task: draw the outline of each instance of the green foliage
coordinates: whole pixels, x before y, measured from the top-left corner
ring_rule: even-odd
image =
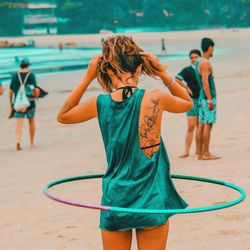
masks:
[[[23,20],[22,19],[22,11],[19,6],[15,1],[0,1],[0,36],[16,36],[21,35],[21,28]]]
[[[108,0],[104,1],[100,0],[84,0],[80,1],[68,0],[57,0],[59,6],[57,11],[58,15],[69,20],[67,24],[60,25],[60,32],[65,33],[91,33],[99,32],[100,29],[109,29],[114,31],[118,28],[131,27],[160,27],[177,30],[182,29],[206,28],[221,27],[245,27],[250,26],[250,0],[218,0],[214,1],[206,0],[201,1],[199,0],[131,0],[127,1],[121,0]]]
[[[58,6],[56,13],[59,20],[59,33],[63,34],[78,33],[94,33],[98,32],[102,29],[106,29],[114,31],[118,28],[135,27],[155,27],[167,30],[196,29],[203,28],[226,27],[250,27],[250,0],[218,0],[214,1],[208,0],[123,0],[55,0]],[[19,3],[25,3],[27,0],[0,0],[0,35],[20,35],[23,23],[22,10]]]

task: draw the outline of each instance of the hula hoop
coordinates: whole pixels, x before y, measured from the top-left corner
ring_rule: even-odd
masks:
[[[240,187],[230,183],[224,181],[195,176],[188,176],[184,175],[172,174],[171,177],[177,179],[182,179],[196,181],[205,182],[224,186],[237,191],[242,195],[235,200],[231,201],[221,204],[210,206],[193,208],[177,209],[140,209],[117,207],[106,206],[84,203],[76,202],[60,198],[50,193],[49,194],[49,189],[54,186],[64,183],[69,182],[81,180],[101,178],[105,175],[101,174],[96,174],[94,175],[87,175],[70,177],[61,179],[51,182],[45,186],[43,190],[46,196],[56,201],[66,204],[81,207],[101,210],[105,211],[122,212],[136,213],[147,214],[180,214],[197,213],[217,210],[227,208],[235,205],[241,202],[246,198],[246,194],[244,190]]]

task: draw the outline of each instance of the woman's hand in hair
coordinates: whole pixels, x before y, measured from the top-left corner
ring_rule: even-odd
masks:
[[[153,77],[158,77],[162,78],[166,73],[166,65],[163,65],[160,61],[158,57],[154,55],[149,53],[150,52],[140,52],[141,57],[142,55],[143,63],[143,71],[147,74]]]
[[[86,76],[90,81],[90,82],[94,80],[96,78],[97,74],[97,68],[100,60],[102,56],[103,55],[98,54],[96,55],[94,55],[88,66],[88,68],[86,72]]]
[[[152,61],[155,65],[159,65],[160,67],[161,63],[158,57],[148,52],[140,52],[140,55],[147,58]]]

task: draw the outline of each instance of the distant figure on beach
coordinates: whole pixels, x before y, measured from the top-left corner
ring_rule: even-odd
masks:
[[[200,50],[194,49],[189,52],[189,56],[191,64],[188,66],[182,69],[176,76],[176,81],[183,87],[187,90],[193,100],[194,106],[191,110],[186,113],[187,117],[187,130],[185,138],[185,146],[184,153],[180,155],[180,158],[184,158],[189,156],[190,154],[190,149],[193,139],[194,131],[196,131],[195,135],[196,141],[196,154],[198,153],[197,146],[197,138],[198,116],[198,100],[200,91],[200,87],[198,82],[196,78],[195,65],[196,61],[200,56],[201,58],[201,54]]]
[[[15,56],[14,59],[15,63],[18,64],[20,63],[19,57],[17,56]]]
[[[63,51],[63,43],[61,42],[59,42],[58,47],[61,54]]]
[[[102,55],[98,55],[93,58],[82,80],[70,95],[58,115],[58,122],[69,124],[85,122],[94,118],[98,118],[105,148],[108,165],[102,181],[103,192],[101,204],[105,206],[113,206],[143,209],[159,209],[168,208],[183,209],[188,205],[179,195],[171,180],[169,159],[161,135],[162,116],[165,111],[175,113],[182,113],[190,110],[193,106],[192,100],[186,91],[166,72],[165,68],[156,56],[142,50],[130,37],[119,35],[105,40]],[[106,211],[101,211],[100,220],[100,226],[102,237],[103,249],[131,249],[132,235],[132,229],[136,230],[138,249],[155,249],[162,250],[166,248],[170,214],[145,214],[117,213]],[[162,90],[158,89],[148,90],[138,88],[138,81],[141,74],[160,78],[166,88]],[[109,93],[93,97],[80,104],[80,101],[86,90],[92,83],[96,77],[104,90]]]
[[[166,50],[165,40],[163,37],[161,40],[161,55],[166,55],[167,51]]]
[[[198,81],[201,88],[199,98],[199,116],[198,120],[197,141],[198,159],[207,160],[211,160],[220,159],[220,157],[211,154],[209,149],[210,143],[211,133],[213,125],[216,121],[217,100],[215,83],[213,75],[213,69],[211,64],[210,59],[213,55],[214,51],[214,46],[215,44],[213,40],[209,38],[203,38],[201,41],[201,47],[203,54],[201,58],[197,60],[196,65],[196,76]]]
[[[35,75],[29,71],[30,62],[29,62],[28,58],[23,58],[20,63],[20,71],[14,74],[11,80],[9,95],[10,105],[11,110],[13,110],[13,117],[17,118],[16,129],[16,149],[21,151],[21,135],[23,124],[25,116],[29,121],[30,143],[31,147],[35,146],[34,142],[35,130],[35,121],[34,117],[35,117],[36,106],[35,99],[39,94],[36,89],[37,85]],[[19,89],[22,83],[23,85],[24,83],[27,96],[31,96],[29,98],[30,105],[25,112],[19,112],[15,111],[13,105]]]
[[[27,44],[28,47],[35,47],[35,40],[31,37],[32,38],[28,39]]]

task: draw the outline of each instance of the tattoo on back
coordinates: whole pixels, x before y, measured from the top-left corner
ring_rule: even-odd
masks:
[[[150,102],[151,102],[149,107],[146,113],[143,118],[143,122],[144,123],[139,126],[139,135],[140,145],[143,146],[151,146],[159,143],[160,139],[160,128],[156,128],[155,125],[157,124],[157,120],[159,117],[160,110],[159,107],[159,99],[151,99]],[[157,151],[158,147],[151,147],[153,148],[143,149],[144,153],[149,157],[153,157],[151,156]]]

